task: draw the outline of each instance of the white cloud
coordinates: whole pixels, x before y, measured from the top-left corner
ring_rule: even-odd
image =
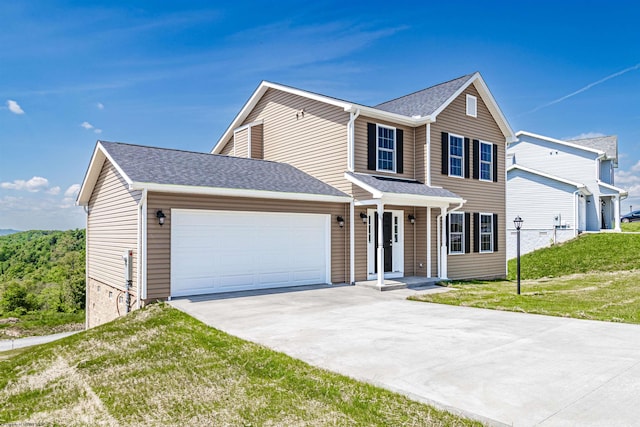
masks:
[[[57,195],[60,193],[61,189],[58,185],[47,190],[46,193],[52,195]]]
[[[101,103],[99,101],[96,105],[96,106],[99,110],[103,110],[104,109],[104,105]]]
[[[102,133],[102,129],[100,129],[96,128],[95,130],[94,128],[94,133],[98,134]]]
[[[624,201],[628,204],[640,204],[640,203],[633,203],[633,201],[640,198],[640,160],[628,170],[621,170],[619,169],[615,171],[615,185],[628,191],[629,197]]]
[[[45,189],[49,186],[49,182],[46,178],[34,176],[27,181],[23,180],[15,180],[12,182],[4,182],[0,183],[0,188],[6,189],[21,190],[25,190],[31,192],[37,192]]]
[[[79,125],[85,129],[89,130],[94,128],[94,126],[88,122],[86,121],[85,121]]]
[[[12,113],[20,115],[25,113],[24,111],[16,101],[12,100],[7,100],[6,104],[8,108]]]
[[[81,187],[80,184],[73,184],[65,191],[64,196],[67,198],[75,198]]]
[[[578,135],[570,137],[565,138],[565,140],[574,140],[581,139],[594,138],[606,136],[605,134],[598,132],[585,132],[587,133],[582,133]]]

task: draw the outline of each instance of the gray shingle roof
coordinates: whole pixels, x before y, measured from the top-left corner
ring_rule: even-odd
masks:
[[[437,187],[430,187],[418,181],[386,177],[382,177],[359,173],[347,172],[347,174],[357,179],[367,185],[385,193],[416,195],[435,197],[457,198],[461,200],[461,197],[443,188]]]
[[[98,141],[127,176],[134,182],[205,187],[285,192],[348,197],[347,195],[323,182],[287,164],[261,160],[226,156],[112,142]]]
[[[600,150],[605,152],[608,158],[613,159],[617,165],[618,150],[617,149],[617,136],[599,136],[599,137],[576,139],[572,139],[567,141],[569,142],[589,148]]]
[[[374,108],[411,117],[418,116],[428,116],[433,113],[448,100],[451,96],[475,75],[472,73],[410,94],[376,105]]]

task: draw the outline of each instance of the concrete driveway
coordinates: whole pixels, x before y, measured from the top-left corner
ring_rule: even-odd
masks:
[[[640,326],[522,314],[406,301],[406,297],[416,291],[402,290],[382,293],[360,287],[344,286],[258,294],[244,293],[174,300],[171,304],[213,327],[288,354],[312,364],[399,392],[418,400],[496,425],[540,426],[636,426],[640,424]]]

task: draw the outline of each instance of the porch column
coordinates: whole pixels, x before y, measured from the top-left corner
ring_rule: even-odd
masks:
[[[426,269],[427,277],[430,278],[432,277],[431,258],[432,257],[431,250],[431,207],[427,207],[427,234],[426,239],[427,243],[426,254],[427,252]]]
[[[378,219],[377,225],[378,229],[378,242],[377,253],[377,283],[380,287],[384,285],[384,242],[383,227],[384,207],[384,203],[378,203],[377,207]]]
[[[614,227],[615,231],[621,231],[620,216],[620,198],[619,194],[613,197],[614,204],[614,222],[615,226]]]
[[[441,235],[440,252],[441,265],[440,278],[443,279],[448,279],[447,260],[447,239],[448,231],[446,227],[446,223],[447,209],[443,207],[441,210],[441,227],[442,231]]]

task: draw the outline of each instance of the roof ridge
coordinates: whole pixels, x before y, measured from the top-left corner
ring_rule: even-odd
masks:
[[[604,138],[610,138],[617,137],[617,135],[604,135],[600,136],[585,138],[579,138],[565,139],[565,141],[575,141],[590,140]]]
[[[436,87],[450,83],[454,81],[462,79],[466,77],[470,78],[478,72],[474,72],[469,74],[468,74],[454,78],[444,82],[438,83],[434,85],[421,89],[415,91],[383,102],[375,105],[374,108],[378,107],[378,106],[398,100],[402,98],[410,96]]]

